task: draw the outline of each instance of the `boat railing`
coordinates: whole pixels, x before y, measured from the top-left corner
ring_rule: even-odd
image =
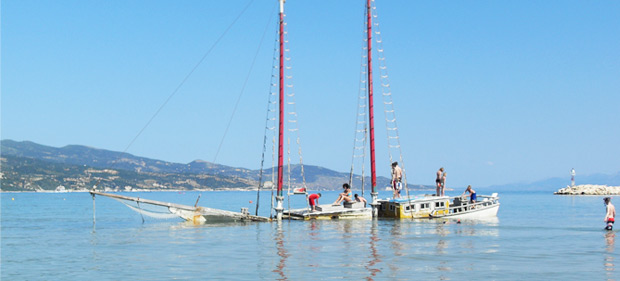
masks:
[[[486,208],[486,207],[499,204],[499,198],[496,193],[490,196],[484,195],[477,196],[479,200],[472,204],[470,200],[466,198],[461,197],[460,205],[451,205],[448,209],[450,214],[476,210],[474,209]]]

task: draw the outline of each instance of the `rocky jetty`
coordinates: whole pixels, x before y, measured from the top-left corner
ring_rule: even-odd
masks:
[[[553,194],[560,195],[620,195],[620,186],[595,185],[587,185],[583,185],[569,186],[560,189]]]

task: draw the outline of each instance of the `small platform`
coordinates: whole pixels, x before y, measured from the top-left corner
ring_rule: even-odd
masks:
[[[372,214],[371,209],[364,207],[364,202],[345,202],[345,204],[336,206],[332,205],[320,205],[316,206],[316,211],[312,212],[307,208],[301,209],[285,210],[282,217],[299,220],[322,219],[349,219],[372,218]]]

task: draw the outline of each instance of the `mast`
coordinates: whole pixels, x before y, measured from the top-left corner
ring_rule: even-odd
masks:
[[[280,5],[279,22],[279,128],[278,132],[279,136],[278,149],[278,177],[276,203],[276,219],[281,221],[283,212],[283,145],[284,137],[283,139],[284,123],[284,38],[283,34],[284,4],[284,0],[279,0]]]
[[[367,77],[368,85],[368,101],[370,138],[371,180],[371,194],[372,200],[371,204],[373,217],[378,216],[378,193],[376,190],[376,176],[375,153],[374,123],[373,91],[372,68],[372,21],[371,17],[372,13],[371,6],[371,0],[367,0],[366,9],[367,7],[367,64],[368,72],[367,70],[368,78]]]

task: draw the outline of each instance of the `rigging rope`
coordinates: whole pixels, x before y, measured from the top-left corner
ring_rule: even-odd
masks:
[[[129,143],[122,152],[125,154],[134,143],[142,134],[149,126],[155,118],[178,92],[180,89],[186,82],[189,78],[203,62],[236,23],[242,16],[255,0],[250,0],[233,20],[220,35],[189,72],[167,98],[164,102],[155,112],[146,123]],[[106,169],[112,169],[120,162],[114,162]],[[98,179],[96,185],[95,183],[94,188],[98,187],[101,183],[101,179]]]
[[[263,151],[261,157],[261,162],[259,178],[259,187],[257,193],[257,205],[261,187],[264,185],[263,179],[264,171],[265,155],[267,148],[267,144],[268,132],[271,131],[271,156],[271,187],[270,218],[273,218],[274,202],[274,186],[276,169],[275,165],[276,149],[276,125],[277,119],[275,115],[277,110],[277,91],[276,87],[278,86],[277,81],[278,77],[278,42],[279,28],[276,29],[273,51],[272,69],[266,116],[264,132],[264,136]],[[256,211],[258,211],[258,206]]]
[[[229,26],[225,30],[205,53],[202,57],[184,78],[174,90],[168,97],[165,101],[152,116],[146,124],[132,140],[122,152],[127,152],[128,150],[154,119],[168,103],[172,98],[172,97],[176,95],[179,90],[185,83],[188,79],[202,63],[206,58],[234,25],[241,17],[253,2],[255,0],[250,0]]]
[[[141,214],[142,218],[143,224],[144,222],[144,218],[142,215],[145,215],[152,218],[160,219],[164,219],[179,218],[180,216],[176,214],[171,213],[169,209],[167,207],[166,210],[167,213],[163,212],[148,211],[141,208],[140,207],[139,202],[137,202],[138,207],[134,207],[124,200],[116,198],[111,198],[121,203],[133,210]]]
[[[275,11],[277,6],[274,6],[271,12],[271,14],[268,20],[260,40],[254,56],[247,74],[238,97],[234,106],[233,111],[229,119],[223,136],[220,142],[213,160],[213,163],[215,163],[225,139],[226,136],[236,112],[240,101],[242,97],[248,82],[261,48],[266,34],[269,26],[272,20]],[[258,199],[257,202],[258,205]]]
[[[356,122],[354,134],[354,140],[352,158],[349,179],[349,185],[354,189],[355,164],[357,158],[361,158],[361,162],[357,160],[361,167],[361,189],[362,197],[364,197],[365,189],[365,162],[368,133],[367,113],[368,105],[366,79],[367,71],[366,73],[367,64],[366,60],[367,56],[366,36],[364,35],[366,31],[366,16],[367,10],[364,6],[364,16],[362,20],[363,37],[360,60],[360,73],[358,93],[358,100],[356,112]]]
[[[393,147],[398,149],[399,161],[402,171],[403,184],[405,188],[409,204],[409,208],[411,208],[411,198],[407,183],[407,175],[402,153],[402,149],[398,132],[393,100],[390,88],[389,76],[387,72],[386,59],[383,46],[383,41],[379,27],[378,17],[374,0],[372,0],[373,5],[371,10],[372,16],[374,19],[375,41],[377,44],[379,66],[381,86],[384,106],[384,112],[387,130],[386,130],[390,164],[394,162],[392,152]],[[395,140],[396,144],[392,144]]]

